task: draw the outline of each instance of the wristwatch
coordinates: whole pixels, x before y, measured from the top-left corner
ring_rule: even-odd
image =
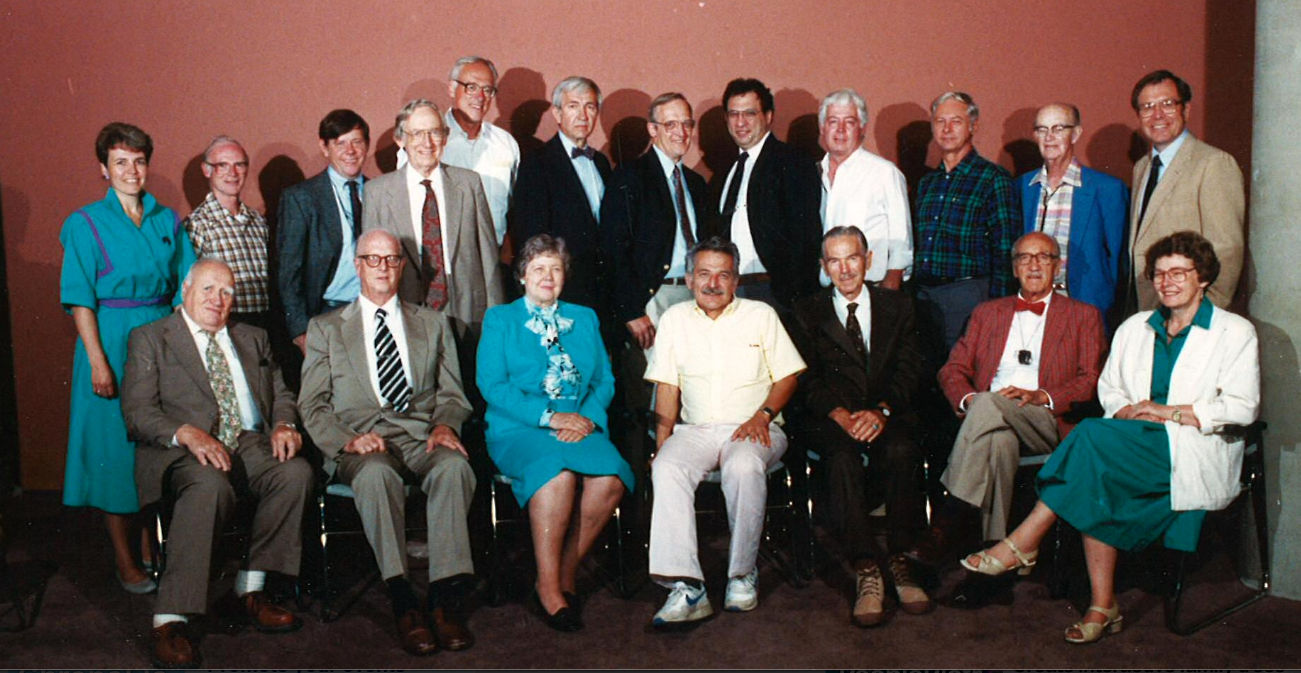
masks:
[[[889,418],[891,415],[891,410],[888,406],[881,405],[876,408],[885,418]]]
[[[769,417],[769,421],[775,418],[776,412],[771,408],[767,406],[763,406],[760,411]]]
[[[1175,408],[1172,414],[1172,420],[1177,424],[1182,424],[1182,409]]]

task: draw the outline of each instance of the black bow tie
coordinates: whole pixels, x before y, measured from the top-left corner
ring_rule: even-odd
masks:
[[[581,156],[588,158],[590,160],[594,160],[594,158],[597,153],[592,147],[588,146],[580,148],[576,146],[572,148],[571,154],[571,158],[577,158]]]

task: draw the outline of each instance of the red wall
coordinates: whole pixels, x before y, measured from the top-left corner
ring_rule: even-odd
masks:
[[[1127,101],[1133,81],[1151,69],[1167,66],[1188,80],[1196,93],[1191,129],[1248,162],[1254,10],[1251,3],[1101,0],[1085,3],[1024,3],[947,0],[931,2],[753,2],[698,0],[528,2],[520,0],[461,3],[398,1],[370,5],[332,0],[302,2],[150,3],[84,0],[52,3],[8,2],[1,5],[0,192],[11,298],[23,484],[31,490],[61,487],[74,328],[58,304],[59,226],[68,213],[105,192],[93,154],[94,134],[108,120],[132,121],[153,135],[156,148],[148,187],[161,201],[186,213],[205,191],[197,155],[217,132],[233,134],[248,147],[253,165],[246,199],[257,207],[273,200],[288,183],[324,168],[314,133],[321,115],[335,107],[353,107],[370,122],[378,150],[392,153],[392,116],[405,100],[420,95],[445,103],[447,70],[457,56],[474,53],[494,59],[502,73],[499,120],[529,126],[558,80],[573,73],[593,77],[608,98],[596,144],[605,148],[619,119],[644,115],[648,99],[665,90],[682,90],[695,106],[708,156],[694,150],[688,161],[706,172],[726,146],[717,104],[725,81],[741,75],[762,78],[777,94],[776,132],[783,137],[808,138],[818,99],[833,88],[852,85],[868,99],[871,116],[867,146],[915,172],[928,137],[925,108],[933,97],[949,87],[970,91],[983,110],[976,148],[1011,169],[1023,163],[1035,106],[1058,98],[1074,102],[1083,110],[1085,162],[1128,180],[1134,118]],[[534,136],[549,139],[555,126],[546,113]]]

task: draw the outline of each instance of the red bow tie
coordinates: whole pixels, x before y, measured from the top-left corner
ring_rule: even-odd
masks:
[[[1030,311],[1037,315],[1043,315],[1047,305],[1044,301],[1028,302],[1018,296],[1015,301],[1014,311]]]

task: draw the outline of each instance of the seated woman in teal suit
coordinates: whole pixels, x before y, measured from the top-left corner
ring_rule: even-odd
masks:
[[[557,300],[563,288],[569,256],[562,239],[540,233],[526,241],[517,259],[517,271],[525,295],[509,304],[492,307],[485,315],[477,358],[477,383],[486,401],[487,451],[499,470],[512,480],[512,489],[521,507],[528,507],[537,567],[536,596],[548,625],[563,632],[582,629],[575,592],[578,565],[608,521],[626,489],[633,489],[633,473],[609,439],[606,410],[614,393],[613,376],[593,309]]]
[[[962,560],[968,570],[993,575],[1015,569],[1024,574],[1037,560],[1039,544],[1058,516],[1082,533],[1091,587],[1091,604],[1083,619],[1066,629],[1066,641],[1083,644],[1121,630],[1122,621],[1113,586],[1118,549],[1139,550],[1161,539],[1172,550],[1195,551],[1206,511],[1226,508],[1238,494],[1244,442],[1223,432],[1226,426],[1251,424],[1257,417],[1260,393],[1257,336],[1250,321],[1212,305],[1205,292],[1219,274],[1219,264],[1211,242],[1193,231],[1180,231],[1155,242],[1146,253],[1147,270],[1162,306],[1130,317],[1118,329],[1097,388],[1107,418],[1085,419],[1061,443],[1036,477],[1040,499],[1029,517],[1000,544]]]

